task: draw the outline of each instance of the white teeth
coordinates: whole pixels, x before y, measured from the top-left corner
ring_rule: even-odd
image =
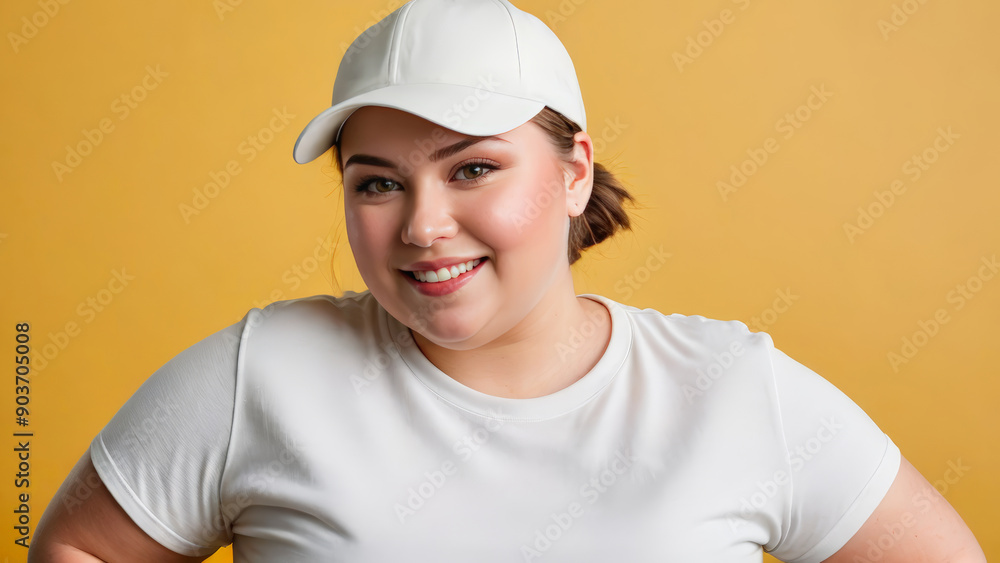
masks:
[[[454,265],[448,268],[444,268],[434,271],[416,271],[412,272],[415,278],[421,282],[432,283],[447,281],[471,270],[481,263],[481,259],[477,259]]]

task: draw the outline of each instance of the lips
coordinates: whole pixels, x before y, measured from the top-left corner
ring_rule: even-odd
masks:
[[[412,265],[413,270],[399,270],[405,279],[420,293],[430,296],[441,296],[455,291],[470,281],[479,271],[488,260],[485,256],[463,261],[452,259],[444,259],[426,262],[419,262]]]
[[[417,270],[410,273],[419,281],[427,283],[438,283],[447,281],[453,278],[457,278],[467,272],[472,270],[481,263],[482,259],[475,259],[453,265],[449,267],[442,267],[436,270]]]

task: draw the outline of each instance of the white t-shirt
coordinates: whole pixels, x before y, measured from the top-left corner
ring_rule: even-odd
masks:
[[[606,352],[589,374],[554,394],[528,399],[497,398],[466,387],[437,369],[420,351],[407,327],[386,313],[368,291],[339,297],[324,295],[281,301],[250,310],[241,320],[182,351],[154,373],[91,442],[92,461],[112,494],[141,528],[166,547],[185,555],[207,555],[232,541],[235,562],[566,562],[760,562],[762,548],[785,562],[818,563],[842,547],[873,512],[893,481],[901,461],[899,449],[855,403],[829,382],[775,348],[768,333],[751,333],[743,323],[643,310],[590,294],[612,312],[612,336]],[[553,354],[570,355],[582,344],[577,336],[553,349]]]

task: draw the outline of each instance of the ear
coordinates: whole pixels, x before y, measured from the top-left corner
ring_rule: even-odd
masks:
[[[579,131],[574,136],[574,147],[570,158],[565,164],[566,169],[567,189],[566,195],[567,211],[569,217],[574,217],[582,214],[588,203],[593,187],[593,168],[594,160],[592,139],[587,132]]]

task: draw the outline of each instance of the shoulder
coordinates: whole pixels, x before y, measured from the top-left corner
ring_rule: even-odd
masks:
[[[341,296],[321,294],[291,299],[275,301],[263,307],[255,307],[248,311],[243,321],[244,338],[250,338],[257,341],[266,338],[288,339],[325,337],[334,334],[343,335],[367,333],[377,331],[380,307],[369,291],[359,292],[348,291]]]
[[[358,319],[377,315],[378,304],[369,291],[359,292],[347,291],[341,296],[322,294],[276,301],[270,303],[263,307],[255,307],[248,312],[248,322],[256,326],[267,324],[287,323],[330,322],[350,322]]]
[[[686,355],[725,350],[738,353],[750,349],[762,351],[774,346],[771,336],[765,332],[752,332],[746,324],[739,320],[717,319],[695,314],[665,313],[653,308],[641,308],[620,303],[603,296],[596,296],[614,312],[617,308],[622,318],[627,319],[631,327],[634,342],[639,346],[655,346],[672,350]]]

